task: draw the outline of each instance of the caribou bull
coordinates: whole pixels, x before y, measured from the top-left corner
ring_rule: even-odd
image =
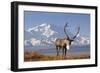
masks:
[[[77,36],[79,34],[80,28],[79,26],[78,29],[78,30],[75,36],[72,37],[74,38],[70,38],[67,33],[66,31],[67,25],[66,23],[64,27],[64,32],[66,36],[65,38],[58,38],[55,40],[55,44],[57,52],[57,56],[59,56],[60,49],[62,49],[62,52],[63,56],[66,56],[66,53],[69,48],[71,44]]]

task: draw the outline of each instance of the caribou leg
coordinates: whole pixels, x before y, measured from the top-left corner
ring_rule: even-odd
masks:
[[[66,59],[67,48],[64,48],[64,59]]]
[[[59,47],[56,46],[57,56],[59,56]]]
[[[65,51],[63,47],[62,49],[62,59],[64,59],[64,51]]]
[[[66,55],[67,49],[65,47],[65,57]]]
[[[62,54],[64,57],[64,47],[62,50]]]

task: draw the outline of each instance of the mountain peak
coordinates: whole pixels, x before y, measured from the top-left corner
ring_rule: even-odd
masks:
[[[32,31],[41,33],[41,35],[43,35],[48,38],[49,37],[53,35],[55,33],[57,33],[51,29],[51,25],[46,23],[44,23],[39,25],[38,25],[34,27],[30,28],[26,31],[31,32],[32,32]]]
[[[38,26],[44,27],[45,26],[49,26],[51,25],[47,23],[43,23]]]

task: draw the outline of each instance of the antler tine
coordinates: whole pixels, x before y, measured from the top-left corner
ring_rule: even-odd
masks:
[[[66,27],[68,27],[68,23],[66,23],[64,27],[64,30],[65,34],[69,40],[69,37],[66,31]]]
[[[76,38],[79,33],[80,29],[80,27],[78,27],[78,30],[76,34],[73,38],[74,40]]]

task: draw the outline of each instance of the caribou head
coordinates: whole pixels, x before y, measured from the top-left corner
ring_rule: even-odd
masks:
[[[66,23],[64,27],[64,32],[66,36],[65,38],[57,38],[55,42],[57,53],[58,56],[59,54],[59,52],[61,48],[63,52],[63,56],[64,54],[66,57],[66,53],[69,48],[69,47],[71,44],[75,39],[78,35],[80,30],[80,27],[78,27],[76,34],[71,38],[69,37],[66,31],[67,26],[68,28],[68,23]]]

